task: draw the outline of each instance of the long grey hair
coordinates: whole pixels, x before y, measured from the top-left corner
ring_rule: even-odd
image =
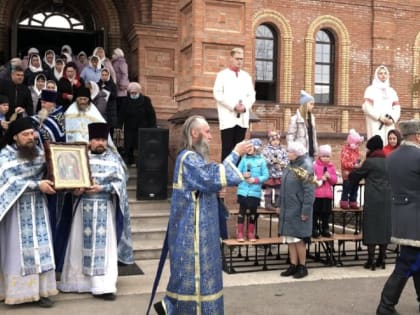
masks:
[[[208,156],[208,147],[207,143],[200,142],[200,143],[194,145],[192,138],[192,130],[196,129],[203,126],[207,126],[208,124],[204,117],[199,115],[195,115],[188,118],[185,122],[182,129],[182,137],[183,141],[182,145],[182,149],[193,150],[200,154],[205,158],[209,157]]]

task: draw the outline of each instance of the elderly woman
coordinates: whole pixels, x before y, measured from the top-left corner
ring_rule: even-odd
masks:
[[[136,82],[131,82],[128,86],[129,99],[127,104],[121,108],[120,114],[118,118],[120,128],[124,127],[124,146],[126,163],[130,165],[134,163],[134,150],[137,149],[138,137],[138,128],[156,128],[156,115],[150,98],[141,93],[141,85]]]
[[[291,117],[286,137],[287,143],[294,142],[298,142],[302,143],[306,151],[313,160],[317,154],[318,145],[317,142],[317,135],[315,125],[315,118],[312,112],[315,105],[313,96],[302,90],[300,97],[300,106],[297,110],[296,114]]]
[[[282,178],[282,184],[280,188],[280,200],[279,205],[281,209],[279,219],[279,235],[283,236],[288,245],[290,264],[289,268],[281,273],[281,276],[292,276],[298,279],[307,276],[308,272],[306,266],[306,245],[310,240],[312,232],[312,224],[314,196],[315,187],[313,183],[314,179],[313,174],[313,165],[311,160],[306,153],[306,149],[302,143],[298,142],[290,142],[287,147],[288,159],[290,163],[288,167],[284,170]]]

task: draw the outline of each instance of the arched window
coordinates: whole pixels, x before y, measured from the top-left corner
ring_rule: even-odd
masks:
[[[256,49],[255,53],[256,59],[255,63],[256,67],[256,80],[255,87],[257,100],[272,101],[276,101],[276,79],[277,75],[276,71],[277,65],[277,35],[275,30],[271,27],[265,24],[261,24],[256,31]]]
[[[317,32],[316,38],[315,71],[315,102],[319,104],[334,104],[334,75],[335,53],[335,45],[334,36],[327,30],[322,29]]]
[[[84,26],[82,22],[76,18],[72,17],[65,13],[57,12],[43,12],[39,13],[36,13],[31,16],[20,21],[19,25],[40,27],[53,28],[69,29],[78,30],[84,30]]]

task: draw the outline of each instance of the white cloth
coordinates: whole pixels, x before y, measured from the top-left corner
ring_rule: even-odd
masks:
[[[243,128],[249,128],[249,117],[251,108],[255,101],[255,92],[252,79],[250,75],[246,71],[240,70],[237,77],[233,70],[227,68],[218,73],[214,84],[213,93],[214,99],[216,100],[217,104],[219,123],[220,130],[231,128],[237,125]],[[235,106],[239,103],[240,100],[246,109],[246,112],[239,115],[234,110]]]
[[[384,82],[380,81],[377,74],[381,68],[385,68],[388,73],[389,78],[389,73],[385,66],[381,66],[376,69],[372,85],[368,86],[365,91],[364,98],[365,100],[362,106],[362,109],[365,114],[366,122],[367,139],[368,139],[375,135],[380,135],[385,145],[388,143],[387,136],[389,130],[395,129],[395,124],[400,118],[400,112],[401,110],[398,96],[396,92],[389,84],[389,79]],[[387,126],[384,125],[379,129],[381,125],[380,118],[385,118],[385,114],[393,118],[394,124]]]
[[[118,261],[115,216],[116,218],[115,207],[110,201],[107,212],[108,217],[106,231],[106,249],[105,274],[101,276],[88,276],[83,273],[83,232],[82,212],[80,206],[76,211],[73,221],[68,245],[67,247],[61,279],[58,288],[64,292],[90,292],[94,294],[116,293],[117,289],[116,287],[118,275]]]
[[[42,297],[46,297],[58,294],[56,286],[55,270],[51,270],[44,273],[40,273],[22,276],[21,264],[18,262],[21,260],[19,238],[19,228],[18,217],[16,208],[12,208],[6,215],[0,223],[0,300],[5,300],[5,304],[16,304],[37,301]]]

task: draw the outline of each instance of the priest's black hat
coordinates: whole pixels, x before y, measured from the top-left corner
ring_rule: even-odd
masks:
[[[79,97],[85,97],[89,98],[90,101],[91,97],[91,94],[89,88],[85,87],[86,86],[82,86],[78,88],[77,87],[76,94],[76,98]]]
[[[33,125],[32,121],[30,117],[25,117],[13,121],[9,124],[8,129],[5,135],[5,139],[7,142],[7,144],[12,144],[13,142],[13,136],[25,130],[29,129],[33,129]]]
[[[108,135],[110,130],[109,125],[106,123],[96,122],[98,123],[90,123],[88,126],[89,136],[89,140],[94,139],[108,139]]]
[[[43,89],[41,93],[41,100],[44,101],[54,103],[56,103],[57,98],[58,94],[56,91],[52,90]]]

